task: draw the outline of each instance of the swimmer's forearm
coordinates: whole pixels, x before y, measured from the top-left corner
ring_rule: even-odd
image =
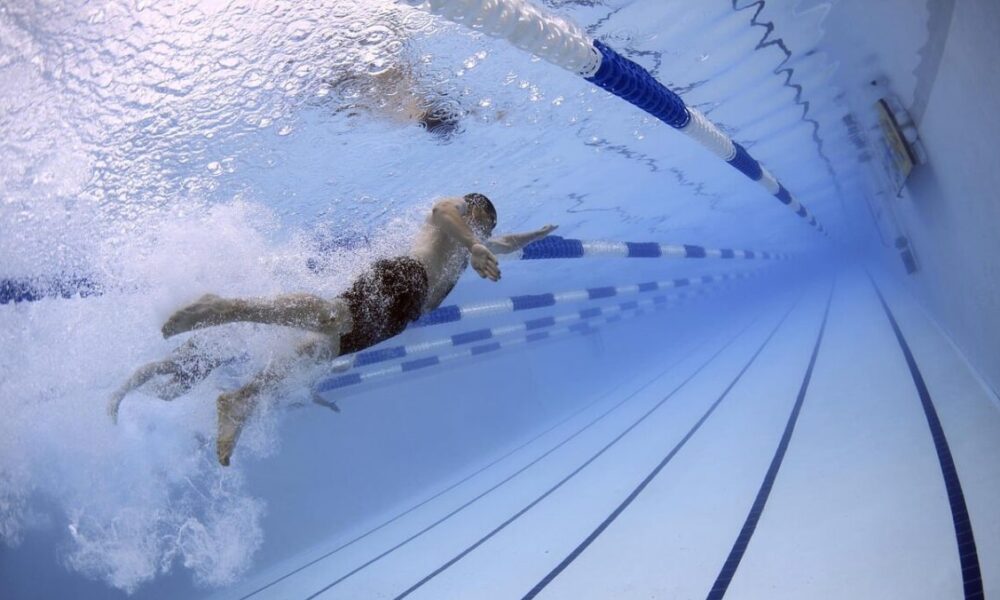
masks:
[[[493,252],[504,254],[514,252],[521,249],[525,246],[532,242],[545,237],[554,230],[557,226],[547,225],[535,231],[523,233],[509,234],[491,239],[487,245]]]

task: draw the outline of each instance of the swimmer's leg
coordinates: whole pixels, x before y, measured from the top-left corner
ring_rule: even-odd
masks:
[[[213,370],[229,360],[225,358],[211,355],[201,350],[194,337],[171,352],[169,357],[163,360],[149,363],[138,369],[127,382],[112,395],[107,407],[107,411],[113,422],[117,424],[117,417],[121,403],[128,394],[145,384],[154,376],[165,375],[172,377],[167,385],[156,389],[156,394],[161,400],[169,401],[181,396],[210,375]]]
[[[107,409],[108,414],[111,418],[113,423],[117,424],[118,414],[120,406],[125,397],[132,391],[145,384],[148,380],[157,375],[167,374],[171,373],[172,360],[166,360],[153,362],[145,365],[136,370],[129,380],[114,393],[108,402]]]
[[[166,337],[201,328],[236,322],[251,322],[296,327],[336,337],[350,331],[352,326],[350,312],[346,302],[339,298],[328,300],[309,294],[288,294],[269,299],[226,299],[208,293],[195,302],[175,312],[162,327],[162,334]]]
[[[300,345],[294,358],[275,361],[255,376],[248,384],[234,391],[221,394],[217,400],[218,425],[217,436],[217,456],[220,464],[227,467],[230,463],[230,458],[244,426],[258,404],[261,394],[274,387],[298,366],[309,366],[319,362],[333,360],[339,353],[339,336],[325,336]]]

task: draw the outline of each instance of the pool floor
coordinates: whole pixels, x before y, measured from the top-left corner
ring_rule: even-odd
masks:
[[[866,598],[951,599],[1000,593],[1000,524],[1000,415],[996,400],[908,292],[888,278],[871,279],[861,270],[806,288],[798,297],[782,296],[768,312],[721,329],[714,340],[692,351],[665,358],[662,371],[585,407],[535,438],[527,439],[426,497],[412,498],[409,507],[346,533],[321,547],[264,570],[217,597],[228,598]],[[897,337],[887,311],[900,327]]]

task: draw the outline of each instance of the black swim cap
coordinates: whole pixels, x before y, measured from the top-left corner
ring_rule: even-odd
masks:
[[[488,197],[480,193],[469,193],[463,197],[465,201],[470,208],[478,206],[484,210],[491,219],[490,232],[496,227],[497,221],[497,212],[493,204]]]
[[[443,140],[448,140],[451,136],[460,131],[460,116],[454,112],[441,107],[437,107],[426,110],[422,113],[418,119],[419,123],[423,125],[424,129],[429,133]]]

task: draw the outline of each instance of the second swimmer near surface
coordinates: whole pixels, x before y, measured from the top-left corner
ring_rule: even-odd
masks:
[[[345,354],[360,351],[401,333],[412,321],[440,306],[469,264],[481,277],[497,282],[501,276],[496,255],[514,252],[552,232],[557,227],[549,224],[535,231],[492,237],[498,215],[492,202],[479,192],[437,201],[416,236],[408,254],[376,261],[354,281],[347,291],[332,299],[301,293],[290,294],[269,298],[224,298],[210,294],[175,312],[161,328],[165,338],[187,332],[234,322],[250,322],[293,327],[308,332],[294,355],[272,363],[239,389],[223,393],[218,398],[217,456],[221,465],[228,466],[240,433],[262,396],[295,371],[308,368]],[[144,365],[112,396],[107,410],[116,422],[122,401],[130,392],[157,376],[167,376],[166,383],[161,382],[153,389],[159,398],[169,401],[185,393],[228,360],[205,353],[194,338],[178,348],[165,359]],[[336,406],[318,400],[336,410]]]

